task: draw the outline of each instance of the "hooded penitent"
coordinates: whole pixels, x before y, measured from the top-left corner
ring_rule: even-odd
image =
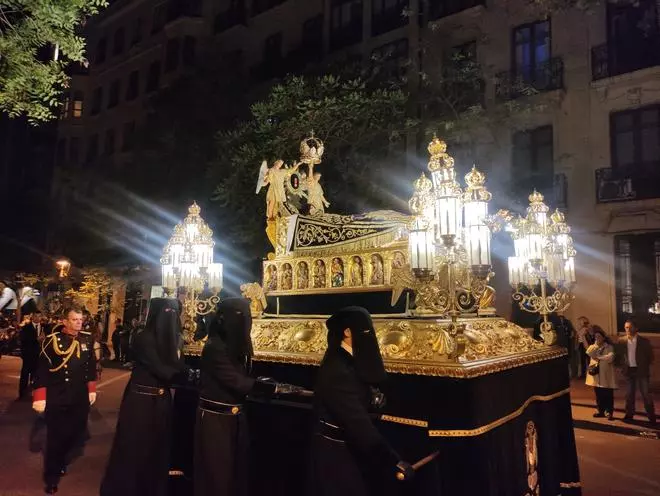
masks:
[[[372,320],[368,311],[361,307],[347,307],[334,314],[325,322],[328,329],[328,353],[334,352],[340,349],[345,329],[351,329],[353,356],[356,371],[360,378],[370,384],[375,385],[381,382],[387,377]]]
[[[252,319],[250,311],[249,301],[244,298],[227,298],[220,302],[217,307],[216,317],[209,327],[209,337],[212,339],[219,338],[226,347],[228,356],[239,363],[245,363],[248,368],[253,354],[252,344],[250,335],[252,324]]]
[[[139,332],[152,333],[156,344],[158,354],[162,362],[169,365],[175,366],[178,359],[177,352],[179,350],[181,342],[181,326],[180,322],[181,304],[178,300],[170,298],[152,298],[149,304],[149,309],[144,329]]]

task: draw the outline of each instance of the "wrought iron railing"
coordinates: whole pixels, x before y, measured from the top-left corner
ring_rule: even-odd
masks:
[[[658,169],[659,164],[655,167],[644,167],[634,168],[630,167],[622,168],[600,168],[595,171],[596,195],[596,199],[597,203],[603,203],[638,200],[660,198],[660,172]]]
[[[239,6],[227,10],[218,14],[214,21],[214,33],[220,33],[238,25],[246,25],[247,19],[246,10],[243,4],[239,4]]]
[[[403,12],[406,5],[401,3],[378,14],[374,14],[372,20],[372,36],[376,36],[408,24],[408,19]]]
[[[596,46],[591,49],[592,80],[598,80],[623,74],[655,66],[660,64],[660,36],[652,36],[636,43],[607,43]]]
[[[495,78],[495,85],[497,97],[504,100],[514,99],[519,97],[532,95],[541,92],[545,92],[564,88],[564,66],[562,57],[554,57],[542,63],[527,67],[518,67],[508,71],[503,71],[497,74]]]

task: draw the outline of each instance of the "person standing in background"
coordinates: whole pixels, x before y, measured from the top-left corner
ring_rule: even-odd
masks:
[[[594,343],[588,347],[586,351],[590,359],[586,381],[586,385],[594,387],[597,406],[597,411],[593,416],[597,418],[606,416],[610,421],[614,419],[613,415],[614,411],[614,404],[613,393],[616,388],[616,380],[614,368],[614,348],[612,344],[601,327],[594,325],[593,327]]]
[[[116,325],[111,337],[112,344],[114,356],[114,361],[121,362],[121,334],[123,331],[123,327],[121,319],[116,319]]]
[[[579,377],[584,379],[586,376],[588,365],[590,359],[586,353],[587,348],[594,343],[593,331],[589,319],[584,316],[578,317],[578,328],[577,333],[579,368]]]
[[[632,420],[635,414],[635,408],[636,390],[639,389],[649,421],[652,426],[656,426],[656,418],[653,399],[649,390],[650,382],[650,369],[654,359],[652,346],[649,340],[639,335],[636,324],[629,319],[624,325],[626,338],[620,351],[624,359],[624,373],[628,383],[624,421]]]
[[[39,339],[43,326],[41,322],[42,316],[40,312],[34,312],[31,317],[31,321],[22,326],[19,331],[22,365],[19,383],[19,399],[23,399],[26,395],[28,385],[34,381],[36,371],[38,364],[40,348]]]

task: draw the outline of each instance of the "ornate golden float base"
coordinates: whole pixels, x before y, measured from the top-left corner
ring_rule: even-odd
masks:
[[[374,324],[387,370],[392,373],[463,378],[475,377],[554,358],[566,353],[562,348],[549,347],[533,339],[520,327],[502,318],[479,318],[459,319],[459,323],[464,324],[467,343],[464,353],[457,362],[450,358],[456,347],[455,336],[450,333],[450,320],[414,318],[382,318],[374,317]],[[252,336],[256,360],[306,365],[319,365],[326,348],[326,335],[325,318],[273,318],[253,320]]]

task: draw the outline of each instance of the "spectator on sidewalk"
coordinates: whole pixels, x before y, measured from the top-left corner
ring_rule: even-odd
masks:
[[[589,346],[594,343],[594,339],[592,327],[588,318],[582,315],[578,320],[577,341],[578,339],[578,355],[580,372],[579,375],[580,378],[585,378],[587,374],[587,370],[589,362],[589,358],[586,351]]]
[[[600,326],[593,325],[593,333],[595,342],[587,348],[586,352],[590,359],[585,385],[594,387],[597,406],[597,411],[593,416],[597,418],[607,416],[608,420],[614,420],[613,412],[614,410],[613,397],[614,389],[616,389],[616,380],[614,366],[614,348],[608,337]]]
[[[125,364],[130,361],[129,358],[130,336],[133,327],[131,323],[130,325],[123,326],[120,336],[120,349],[121,361]]]
[[[620,351],[623,362],[623,371],[628,383],[627,387],[625,413],[624,421],[632,420],[635,414],[636,389],[639,389],[649,421],[653,426],[657,425],[653,399],[650,392],[650,369],[654,359],[652,346],[649,340],[639,335],[637,327],[633,321],[629,320],[623,325],[627,336],[621,345]]]
[[[28,386],[32,384],[38,365],[40,348],[39,337],[42,331],[41,312],[34,312],[31,317],[31,321],[22,326],[19,331],[20,345],[22,364],[19,383],[19,399],[25,398]]]
[[[111,337],[112,344],[114,355],[114,361],[121,362],[121,334],[123,331],[123,327],[121,319],[116,319],[116,325]]]

